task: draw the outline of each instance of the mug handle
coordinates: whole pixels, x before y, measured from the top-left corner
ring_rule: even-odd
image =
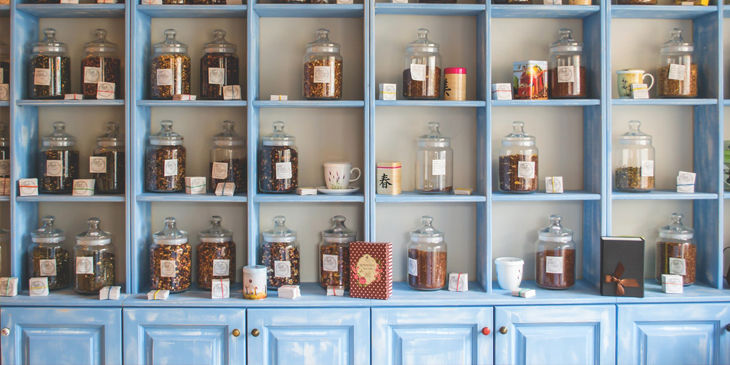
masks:
[[[655,81],[653,75],[647,73],[643,75],[642,80],[648,76],[651,80],[651,83],[647,90],[650,90],[653,86]]]
[[[355,167],[351,169],[350,172],[352,175],[352,172],[356,170],[358,173],[358,174],[357,178],[355,178],[348,181],[350,182],[354,182],[358,180],[361,176],[361,170],[359,168]]]

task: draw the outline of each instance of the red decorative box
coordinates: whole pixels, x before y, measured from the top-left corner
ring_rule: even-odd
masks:
[[[373,299],[388,299],[392,294],[392,261],[392,243],[354,242],[350,244],[350,297],[356,298]]]

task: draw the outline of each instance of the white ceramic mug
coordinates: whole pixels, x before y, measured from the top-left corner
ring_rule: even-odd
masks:
[[[624,70],[616,71],[617,77],[617,89],[619,97],[623,99],[631,98],[631,84],[644,84],[644,78],[648,77],[652,80],[648,88],[649,91],[654,85],[654,77],[650,74],[644,72],[644,70],[634,69],[628,69]]]
[[[511,291],[519,288],[522,280],[524,262],[522,259],[513,257],[501,257],[496,259],[495,258],[495,263],[498,283],[502,289]]]
[[[358,167],[353,168],[351,163],[345,162],[326,162],[324,165],[324,176],[326,185],[328,189],[347,189],[350,182],[356,182],[361,176],[361,171]],[[350,178],[353,171],[357,171],[357,177],[353,179]]]

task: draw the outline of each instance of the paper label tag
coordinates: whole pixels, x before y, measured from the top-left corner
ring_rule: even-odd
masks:
[[[274,261],[275,266],[274,275],[275,277],[284,278],[290,278],[291,276],[291,262],[289,261]]]
[[[649,99],[649,90],[646,84],[631,84],[631,97],[634,99]]]
[[[97,85],[97,99],[115,99],[115,92],[116,84],[108,82],[99,82]]]
[[[669,68],[669,72],[668,79],[672,80],[676,80],[683,81],[685,78],[686,66],[684,65],[675,64],[671,64]]]
[[[172,86],[173,84],[173,80],[172,69],[158,69],[157,72],[157,85],[160,86]]]
[[[7,84],[0,84],[0,100],[6,101],[9,100],[9,85]]]
[[[425,81],[426,77],[426,65],[420,64],[411,64],[410,67],[411,79],[415,81]]]
[[[106,163],[106,157],[104,156],[90,156],[90,173],[105,173],[107,172]]]
[[[239,85],[231,85],[227,86],[223,86],[223,92],[224,100],[241,100],[241,89]]]
[[[225,179],[227,178],[228,168],[228,163],[222,162],[214,162],[212,168],[212,173],[211,175],[213,179]]]
[[[4,159],[6,160],[0,160],[0,175],[8,175],[10,172],[10,160]]]
[[[208,71],[208,83],[211,84],[223,85],[225,77],[224,79],[225,72],[223,68],[209,68]]]
[[[101,67],[84,67],[84,77],[83,82],[89,84],[96,84],[101,81]]]
[[[685,259],[669,257],[669,272],[670,274],[681,275],[686,275],[686,272]]]
[[[170,160],[165,160],[164,169],[164,175],[165,177],[172,176],[176,176],[178,173],[178,164],[177,159],[168,159]]]
[[[229,276],[230,272],[229,268],[230,260],[226,259],[217,259],[213,260],[213,276],[225,276],[225,277]]]
[[[45,86],[50,86],[51,81],[50,74],[50,69],[36,68],[34,74],[34,85]]]
[[[558,83],[568,83],[575,82],[575,67],[573,66],[558,66],[557,75],[558,79]]]
[[[161,277],[175,277],[176,261],[174,260],[160,260],[160,273]]]
[[[546,273],[553,274],[563,274],[563,257],[546,256]]]
[[[93,257],[76,257],[76,274],[94,274],[94,270]]]
[[[418,276],[418,263],[417,259],[409,258],[408,259],[408,274],[412,276]]]
[[[46,163],[46,174],[44,175],[51,177],[62,177],[63,175],[63,161],[61,160],[47,160]]]
[[[40,272],[40,276],[46,277],[47,276],[57,276],[56,261],[55,259],[41,259],[40,261],[39,259]]]
[[[323,271],[332,272],[338,272],[338,256],[336,255],[323,254],[322,257],[322,263]]]
[[[432,160],[432,175],[437,176],[442,176],[446,175],[446,160],[444,159],[434,159],[436,160]]]
[[[530,178],[530,179],[535,177],[535,165],[534,161],[519,161],[518,164],[518,177],[523,178]]]
[[[644,160],[646,161],[642,161],[641,170],[641,176],[644,177],[653,177],[654,175],[654,161],[652,160]]]
[[[291,179],[292,177],[292,171],[291,162],[284,162],[282,163],[276,163],[276,179]]]
[[[563,187],[562,178],[561,176],[557,176],[555,177],[546,177],[546,193],[563,193]]]
[[[315,66],[314,69],[314,82],[317,83],[329,83],[332,81],[331,78],[331,74],[332,68],[329,66]]]

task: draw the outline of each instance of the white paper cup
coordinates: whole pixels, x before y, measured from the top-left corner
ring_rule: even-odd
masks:
[[[498,283],[502,289],[511,291],[519,288],[522,280],[524,262],[522,259],[514,257],[501,257],[496,259],[495,258],[495,263]]]

